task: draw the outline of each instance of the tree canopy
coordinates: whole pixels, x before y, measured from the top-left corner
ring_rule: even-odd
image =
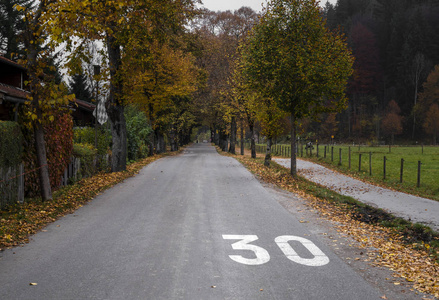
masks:
[[[255,89],[265,97],[272,98],[276,101],[279,107],[290,114],[292,118],[293,128],[296,120],[308,116],[315,116],[320,112],[344,109],[346,102],[345,90],[349,77],[352,73],[353,58],[342,34],[328,30],[320,14],[320,10],[316,1],[295,0],[291,1],[277,0],[271,0],[268,5],[259,23],[254,26],[250,35],[243,47],[242,63],[244,76],[247,81],[249,88]],[[292,159],[292,174],[295,175],[295,155]],[[293,129],[292,136],[292,144],[295,139],[295,133]]]

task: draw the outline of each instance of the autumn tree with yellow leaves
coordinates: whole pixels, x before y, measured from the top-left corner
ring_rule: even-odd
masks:
[[[67,43],[66,48],[70,53],[68,66],[73,69],[78,66],[86,55],[84,49],[85,41],[100,41],[104,42],[108,63],[107,78],[103,78],[109,82],[109,94],[106,104],[107,111],[111,122],[112,142],[112,171],[120,171],[126,169],[127,147],[127,137],[124,110],[127,100],[124,93],[128,78],[144,75],[133,73],[127,74],[127,65],[133,66],[132,60],[136,58],[139,65],[152,60],[154,56],[150,49],[144,47],[145,43],[165,43],[168,36],[182,29],[195,10],[195,0],[183,0],[179,1],[165,0],[144,0],[140,1],[130,0],[107,1],[101,0],[60,0],[51,6],[48,23],[52,24],[52,39],[60,43]]]
[[[124,96],[127,102],[134,102],[145,112],[149,119],[154,132],[152,133],[150,149],[151,154],[154,149],[158,152],[164,152],[163,138],[166,133],[171,144],[171,150],[176,150],[180,144],[182,132],[191,127],[195,122],[189,102],[191,95],[197,90],[199,81],[199,69],[195,67],[193,55],[174,47],[168,42],[161,43],[157,41],[151,42],[143,41],[141,45],[142,52],[135,51],[127,53],[125,64],[123,68],[123,75],[126,79],[124,89]],[[149,59],[141,59],[146,51]]]
[[[20,62],[27,70],[29,79],[24,83],[30,92],[28,98],[30,101],[26,103],[24,111],[23,119],[23,123],[33,131],[34,142],[36,153],[36,169],[38,172],[40,190],[43,201],[52,199],[52,193],[47,155],[44,126],[50,125],[73,97],[67,95],[67,88],[62,84],[57,84],[54,76],[50,75],[54,70],[53,62],[55,50],[55,44],[49,39],[50,35],[51,27],[47,20],[50,8],[56,1],[39,1],[37,5],[24,7],[16,4],[15,9],[19,11],[24,11],[24,31],[22,36],[25,47],[25,52],[26,56]]]

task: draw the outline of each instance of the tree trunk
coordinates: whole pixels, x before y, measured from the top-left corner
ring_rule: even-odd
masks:
[[[241,136],[240,134],[241,138],[241,155],[244,155],[244,127],[243,120],[241,120]]]
[[[236,117],[234,116],[233,115],[231,122],[231,128],[230,143],[229,152],[233,154],[236,154],[235,147],[236,143],[237,131]]]
[[[166,152],[166,147],[164,139],[164,135],[157,129],[155,132],[156,137],[155,140],[156,141],[155,148],[155,152],[159,154]]]
[[[256,158],[256,152],[255,141],[254,124],[249,124],[250,131],[251,137],[251,158]]]
[[[220,147],[221,147],[220,142],[221,142],[220,140],[220,136],[219,131],[218,133],[216,128],[215,127],[214,136],[214,141],[215,145],[219,146]]]
[[[39,35],[31,32],[27,32],[25,44],[28,49],[27,59],[28,61],[28,68],[27,66],[30,82],[30,88],[32,99],[32,108],[34,109],[37,116],[37,121],[33,122],[34,138],[40,187],[41,196],[43,201],[52,200],[52,194],[47,157],[44,131],[42,123],[43,121],[43,113],[39,104],[43,97],[40,93],[38,87],[40,83],[39,77],[41,71],[39,66],[38,57],[41,52],[39,47],[40,43],[38,40]],[[41,16],[46,10],[46,1],[41,1],[35,15],[33,16],[33,20],[27,20],[32,22],[31,26],[33,27],[34,33],[40,30],[40,24],[39,24]]]
[[[174,128],[172,128],[170,133],[169,134],[169,140],[171,148],[172,153],[173,151],[177,151],[177,146],[176,144],[177,140],[176,133]]]
[[[295,178],[297,177],[296,160],[296,127],[294,115],[292,115],[291,118],[291,175]]]
[[[211,138],[210,142],[213,143],[215,143],[215,132],[216,130],[215,127],[211,128],[211,134],[210,132]]]
[[[122,96],[122,80],[117,75],[121,65],[121,56],[120,45],[112,35],[107,33],[107,47],[109,59],[111,80],[110,82],[109,106],[107,110],[111,124],[112,139],[113,143],[112,148],[112,157],[111,166],[112,172],[122,171],[126,169],[127,151],[127,140],[126,123],[124,113],[124,106]]]
[[[227,142],[227,135],[223,129],[220,130],[219,139],[219,147],[220,147],[222,151],[226,152],[227,150],[228,143]]]
[[[150,135],[150,139],[149,143],[150,147],[149,152],[149,156],[153,156],[155,152],[155,130],[152,130]]]
[[[34,125],[35,144],[37,160],[37,165],[39,168],[39,175],[41,195],[43,201],[52,200],[52,192],[50,182],[49,172],[47,159],[45,142],[44,137],[44,130],[42,124],[37,121]]]
[[[272,141],[272,137],[267,137],[267,141],[266,154],[264,164],[266,166],[270,166],[271,158],[272,157],[271,154]]]

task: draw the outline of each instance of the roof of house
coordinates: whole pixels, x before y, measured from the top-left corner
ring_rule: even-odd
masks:
[[[13,66],[22,70],[26,71],[26,68],[19,64],[13,61],[8,59],[3,56],[0,56],[0,62],[5,64]]]
[[[27,95],[29,95],[29,92],[26,91],[19,88],[4,84],[5,83],[0,83],[0,93],[6,96],[12,97],[13,98],[17,98],[17,100],[26,101],[27,101]]]
[[[91,112],[95,110],[96,105],[86,101],[78,99],[75,99],[75,100],[71,102],[73,102],[80,108]]]

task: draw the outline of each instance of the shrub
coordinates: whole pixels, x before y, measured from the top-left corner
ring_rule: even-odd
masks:
[[[147,157],[149,151],[148,146],[149,140],[149,136],[152,131],[145,113],[138,109],[136,106],[130,105],[125,108],[125,114],[127,130],[128,157],[128,160],[132,161]]]
[[[18,165],[22,162],[23,146],[23,136],[18,123],[14,122],[4,121],[0,121],[0,168],[5,168],[14,167]]]
[[[94,163],[97,152],[96,148],[92,145],[84,143],[80,144],[75,143],[73,146],[73,154],[75,157],[80,159],[81,166],[77,175],[76,176],[78,180],[86,177],[90,177],[96,172],[95,167],[95,163]]]
[[[96,172],[101,171],[108,171],[109,167],[107,156],[110,152],[111,143],[112,139],[111,134],[109,129],[99,126],[97,134],[97,147],[96,151],[97,157],[97,161]],[[74,143],[79,144],[84,144],[95,145],[95,128],[87,127],[81,128],[74,128]]]
[[[101,126],[99,126],[97,134],[97,154],[104,155],[108,154],[111,144],[112,139],[110,130]],[[74,143],[81,144],[85,144],[95,145],[95,128],[89,127],[84,127],[80,128],[74,128],[74,135],[73,139]]]
[[[18,198],[18,192],[19,180],[16,176],[20,175],[20,168],[17,167],[22,163],[23,145],[23,135],[17,122],[6,122],[0,121],[0,208],[8,204],[16,202]]]

